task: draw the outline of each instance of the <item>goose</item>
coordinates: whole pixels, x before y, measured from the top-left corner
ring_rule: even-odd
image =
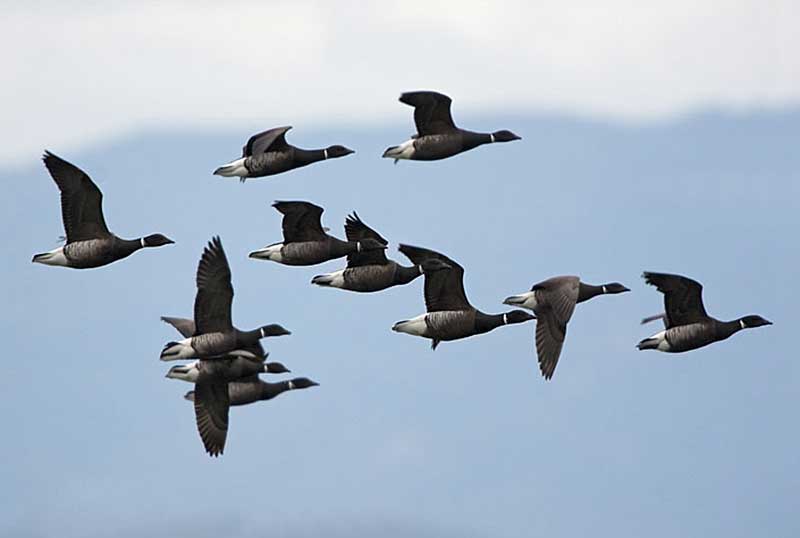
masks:
[[[284,135],[293,127],[286,126],[275,128],[253,135],[243,148],[242,157],[217,168],[213,174],[225,177],[238,177],[243,184],[247,178],[255,178],[278,174],[324,160],[341,157],[354,153],[354,151],[341,145],[334,145],[323,149],[307,150],[295,147],[287,143]]]
[[[433,351],[443,341],[450,341],[488,332],[500,326],[521,323],[536,318],[521,310],[514,310],[500,314],[486,314],[473,307],[469,302],[464,291],[463,280],[464,269],[456,262],[437,252],[423,248],[401,244],[398,249],[416,265],[422,264],[426,259],[437,258],[451,267],[447,269],[424,274],[424,294],[427,312],[412,319],[400,321],[394,324],[393,331],[431,339]]]
[[[228,390],[229,402],[231,406],[235,406],[246,405],[260,401],[270,400],[283,393],[292,390],[305,389],[320,385],[319,383],[304,377],[294,378],[290,380],[272,383],[262,381],[256,374],[247,378],[244,378],[228,383]],[[183,397],[190,401],[195,401],[195,391],[189,391]]]
[[[275,243],[249,253],[250,258],[272,261],[286,265],[301,266],[314,265],[355,253],[365,253],[387,249],[385,244],[370,237],[356,241],[343,241],[327,234],[321,223],[322,208],[309,202],[301,201],[276,201],[272,206],[283,215],[282,224],[284,242]]]
[[[188,364],[173,366],[169,371],[165,377],[182,380],[195,383],[199,372],[200,360],[196,360]],[[195,324],[193,320],[185,318],[162,316],[161,320],[171,325],[183,336],[187,338],[191,337],[195,332]],[[286,366],[279,362],[263,362],[263,373],[279,374],[292,372]],[[259,341],[250,347],[254,355],[261,357],[265,360],[268,355],[263,349]],[[227,360],[231,361],[238,360],[253,360],[242,357],[230,356],[214,360]]]
[[[644,272],[642,276],[647,284],[655,286],[664,296],[665,314],[645,318],[642,323],[663,318],[665,329],[638,343],[637,348],[641,350],[654,350],[673,353],[689,351],[726,339],[741,330],[773,324],[759,315],[750,315],[729,321],[721,321],[707,315],[702,299],[702,285],[696,281],[681,275],[649,272]]]
[[[337,272],[315,276],[311,282],[321,287],[330,287],[359,292],[374,292],[383,290],[393,286],[407,284],[426,272],[450,268],[447,264],[436,258],[425,259],[420,265],[404,266],[387,259],[383,250],[371,250],[348,254],[346,268]],[[361,241],[370,238],[384,245],[389,244],[385,239],[361,220],[357,213],[354,212],[346,218],[345,229],[347,240],[351,242]]]
[[[264,337],[292,334],[281,326],[276,324],[266,325],[250,331],[242,331],[232,326],[231,313],[233,290],[229,265],[219,237],[214,237],[204,249],[196,274],[197,293],[195,298],[194,315],[195,330],[192,335],[178,342],[170,342],[166,344],[160,356],[161,360],[174,360],[198,358],[213,358],[229,354],[254,359],[261,359],[264,351],[260,349],[259,340]],[[248,348],[253,348],[256,344],[262,356]]]
[[[175,242],[161,234],[154,234],[131,240],[119,238],[108,230],[102,211],[102,192],[86,173],[74,165],[50,152],[46,151],[43,157],[44,164],[61,192],[62,219],[66,235],[66,244],[51,251],[34,255],[31,262],[49,265],[82,269],[100,267],[122,259],[143,248],[158,247]]]
[[[581,282],[578,276],[556,276],[533,285],[529,292],[508,297],[503,302],[508,305],[519,306],[533,311],[537,319],[535,340],[539,364],[542,375],[547,380],[551,379],[557,364],[565,338],[567,325],[577,304],[603,294],[617,294],[630,291],[627,287],[617,282],[600,285],[592,285]]]
[[[491,133],[477,133],[458,128],[454,123],[450,110],[452,101],[450,97],[434,91],[415,91],[403,93],[399,98],[400,102],[414,107],[414,117],[417,133],[400,145],[388,147],[383,154],[383,158],[393,158],[395,164],[401,159],[429,161],[443,159],[485,144],[521,140],[519,136],[507,130],[502,130]]]

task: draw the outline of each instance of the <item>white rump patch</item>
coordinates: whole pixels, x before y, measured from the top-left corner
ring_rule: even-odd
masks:
[[[69,264],[64,252],[64,245],[58,248],[46,253],[34,255],[33,263],[40,263],[53,266],[68,266]]]
[[[386,150],[382,157],[387,158],[392,158],[396,160],[403,159],[407,160],[412,158],[415,152],[414,143],[414,139],[412,138],[395,147]]]
[[[250,258],[267,260],[281,263],[283,259],[282,257],[281,250],[283,246],[283,243],[276,243],[248,253]]]
[[[225,177],[247,177],[249,173],[244,163],[247,157],[243,157],[217,168],[217,170],[213,174]]]
[[[409,320],[406,320],[395,323],[392,329],[394,331],[422,337],[426,336],[427,330],[426,318],[428,314],[426,313]]]

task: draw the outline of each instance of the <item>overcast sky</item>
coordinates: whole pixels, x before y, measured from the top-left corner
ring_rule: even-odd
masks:
[[[77,148],[136,129],[199,124],[210,129],[248,119],[260,119],[272,124],[336,125],[372,123],[408,117],[408,110],[395,101],[401,90],[434,88],[456,97],[454,112],[461,117],[471,109],[550,111],[642,121],[709,107],[760,108],[800,103],[800,4],[793,1],[672,1],[659,4],[614,0],[603,2],[466,2],[462,1],[340,2],[291,1],[283,2],[24,2],[5,9],[0,24],[3,118],[0,124],[0,158],[15,165],[38,154],[43,147]]]

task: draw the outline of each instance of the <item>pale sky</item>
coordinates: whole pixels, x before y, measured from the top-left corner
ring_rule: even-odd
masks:
[[[453,96],[455,121],[490,110],[541,111],[636,121],[667,117],[706,108],[759,109],[800,104],[800,5],[794,2],[669,1],[657,6],[628,1],[550,3],[530,2],[484,3],[409,1],[387,3],[302,1],[241,3],[195,2],[29,2],[5,9],[0,25],[3,74],[0,96],[4,105],[0,136],[0,159],[14,166],[38,156],[42,148],[79,149],[109,138],[147,129],[187,126],[211,129],[252,120],[268,126],[286,124],[310,128],[381,123],[408,118],[410,110],[395,101],[401,91],[433,88]]]

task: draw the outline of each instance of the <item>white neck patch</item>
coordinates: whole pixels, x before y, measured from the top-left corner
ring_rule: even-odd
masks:
[[[602,292],[603,294],[607,294],[607,289],[605,285],[603,285],[602,288]]]
[[[328,158],[328,154],[327,149],[325,149],[323,150],[324,154],[324,159],[327,160]]]
[[[419,272],[422,275],[424,275],[424,270],[422,265],[420,265],[418,266]]]
[[[739,322],[741,329],[745,329],[746,327],[746,326],[743,320],[739,320]]]
[[[289,390],[293,390],[295,388],[293,383],[291,380],[287,382],[288,384],[288,388]]]
[[[261,326],[260,331],[261,338],[265,338],[265,331],[263,327],[262,328]]]
[[[503,323],[504,325],[508,324],[508,315],[509,314],[505,313],[503,315]]]
[[[493,133],[490,133],[490,139],[491,143],[494,143],[495,141],[495,137]]]
[[[357,252],[361,253],[361,243],[359,240],[357,243]]]
[[[141,238],[140,239],[140,243],[142,248],[145,248],[146,246],[144,237],[143,237]]]

